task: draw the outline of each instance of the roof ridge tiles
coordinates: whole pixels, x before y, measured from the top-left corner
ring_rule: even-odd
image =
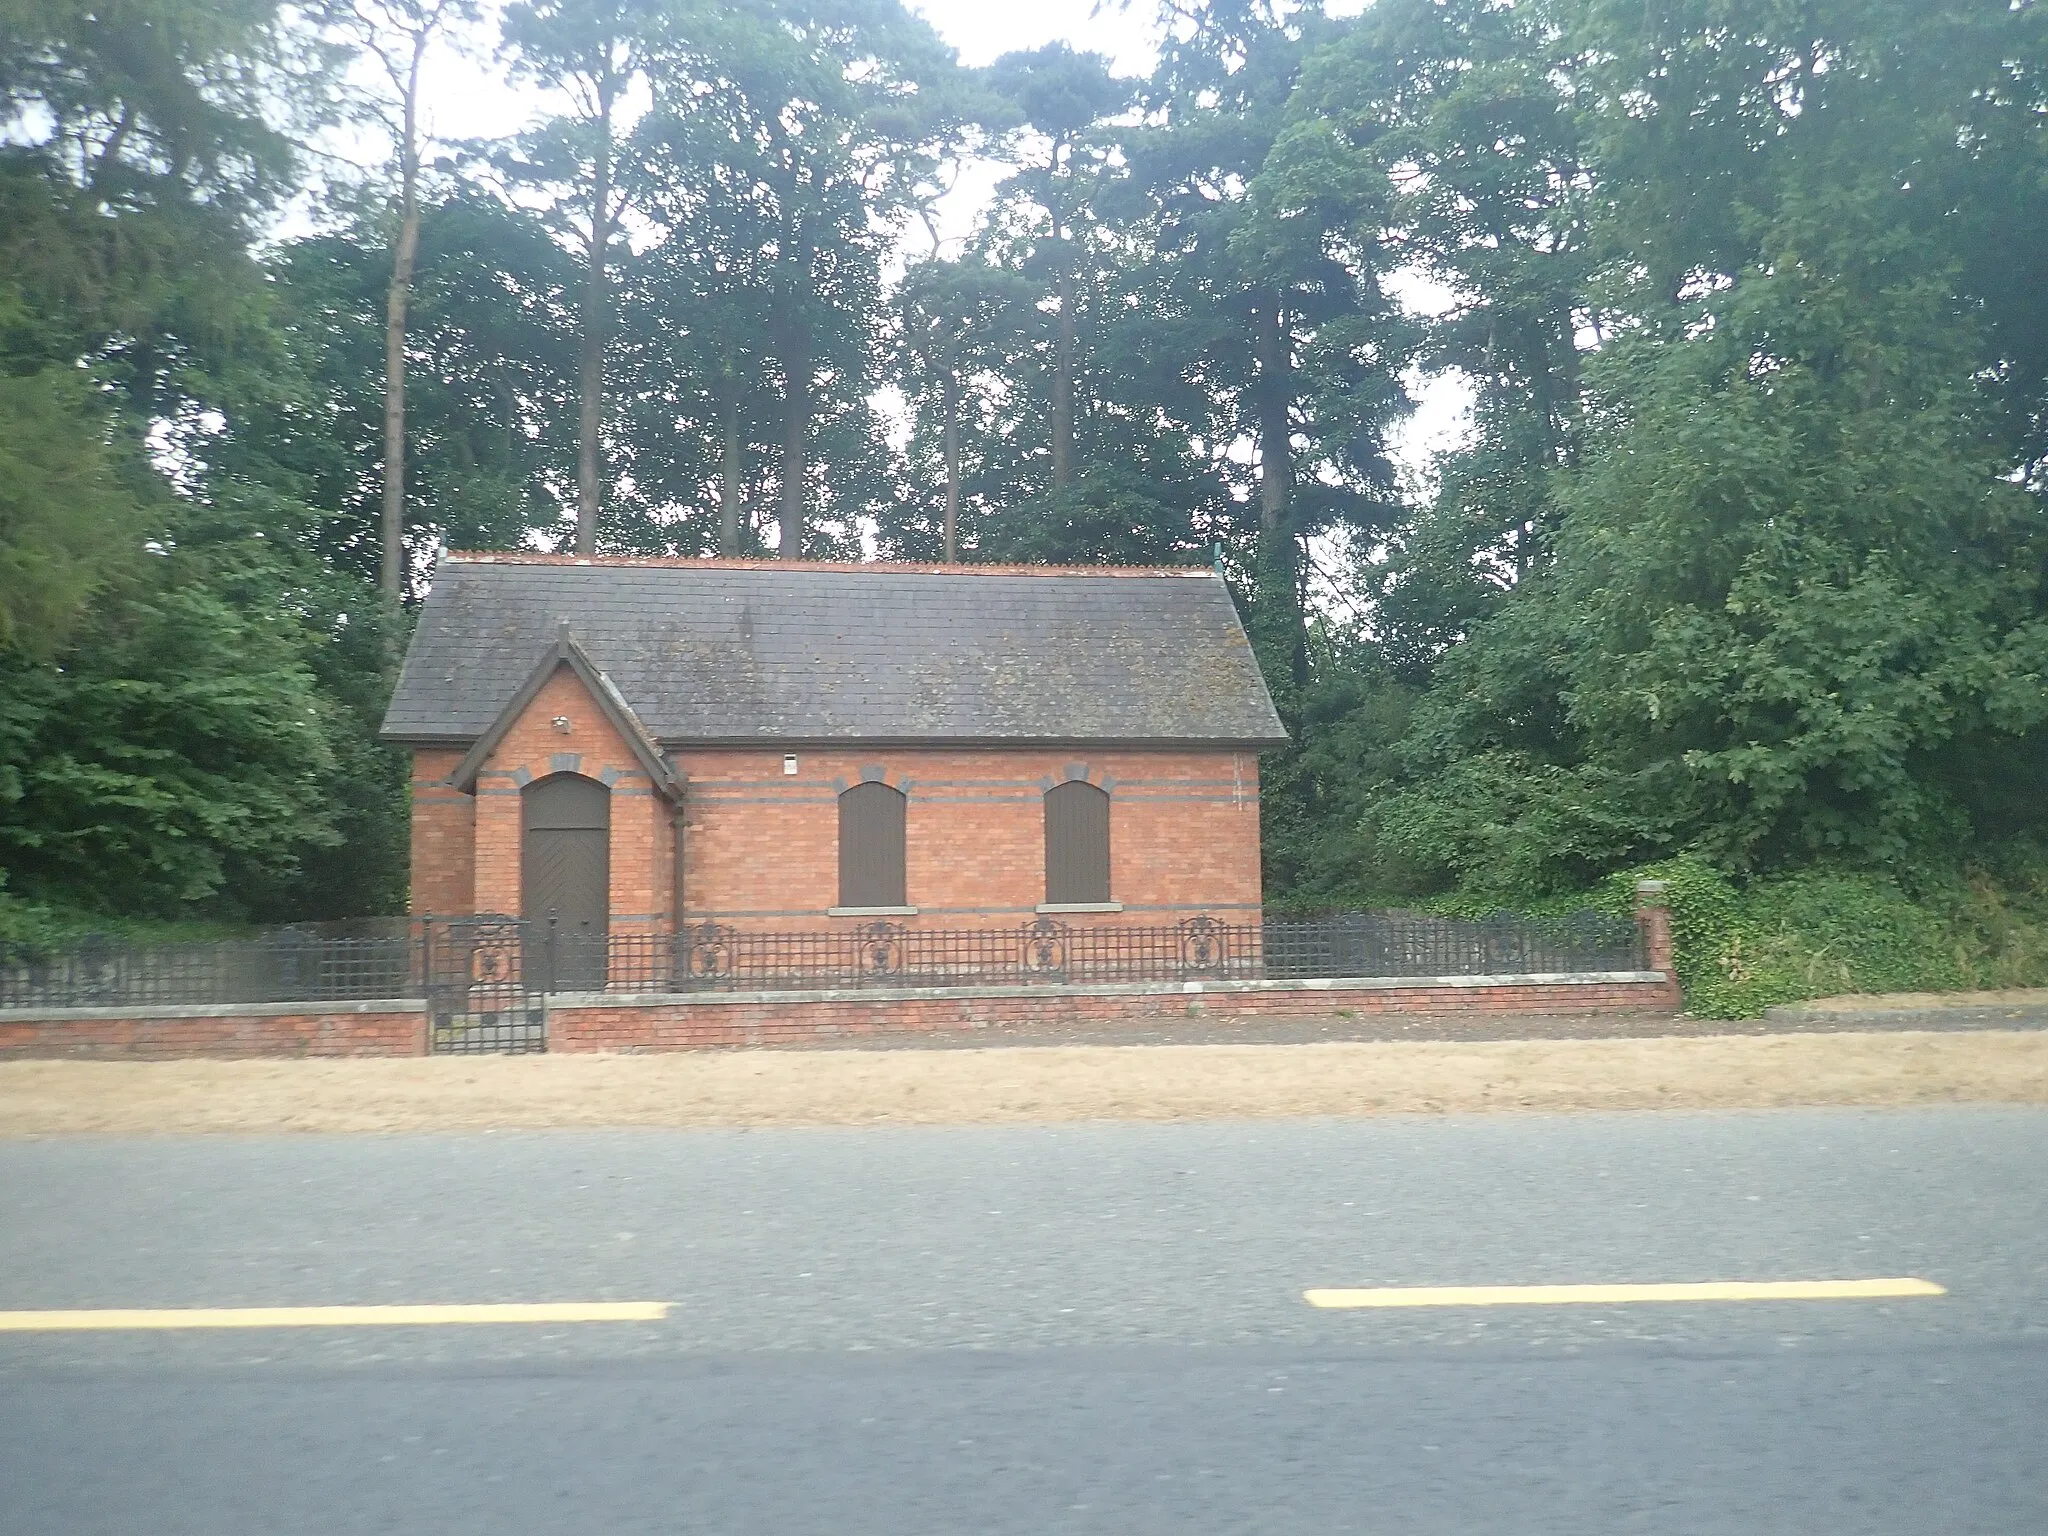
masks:
[[[771,558],[676,557],[627,555],[581,555],[515,551],[449,551],[443,552],[442,563],[614,568],[757,570],[791,572],[807,570],[876,573],[975,576],[1207,577],[1217,574],[1214,565],[1154,566],[990,564],[949,564],[932,562],[785,560]]]

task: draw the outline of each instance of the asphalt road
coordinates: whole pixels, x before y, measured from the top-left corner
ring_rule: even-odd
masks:
[[[0,1142],[0,1309],[645,1300],[673,1303],[659,1323],[0,1334],[0,1534],[291,1532],[1143,1533],[1954,1533],[2048,1532],[2048,1111],[1953,1110],[1435,1119],[1165,1126]],[[1309,1308],[1306,1287],[1845,1278],[1922,1275],[1950,1293],[1926,1299],[1363,1312]]]

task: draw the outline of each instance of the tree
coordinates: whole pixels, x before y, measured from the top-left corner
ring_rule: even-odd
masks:
[[[990,96],[977,113],[1023,167],[999,186],[995,206],[961,262],[922,264],[905,279],[900,378],[914,412],[911,489],[899,513],[882,519],[886,547],[923,554],[944,551],[945,509],[922,500],[924,484],[950,486],[958,548],[977,559],[1154,562],[1208,555],[1211,538],[1228,523],[1229,487],[1217,468],[1222,448],[1178,430],[1202,394],[1159,349],[1145,320],[1154,252],[1145,207],[1127,197],[1113,214],[1104,209],[1121,180],[1116,116],[1134,99],[1134,83],[1110,77],[1101,59],[1057,47],[1002,58],[980,77]]]
[[[0,149],[0,412],[7,463],[0,487],[0,642],[45,660],[68,641],[96,594],[133,571],[143,540],[162,519],[168,485],[149,465],[145,438],[154,428],[159,460],[193,448],[208,430],[204,411],[264,347],[264,290],[246,251],[252,224],[291,184],[290,138],[265,112],[292,106],[302,126],[323,109],[332,58],[274,4],[240,0],[220,7],[165,6],[100,12],[34,2],[9,7],[0,69],[0,116],[15,126],[9,146]]]
[[[905,392],[914,400],[925,399],[936,388],[944,498],[938,539],[940,557],[948,564],[958,559],[962,491],[962,409],[974,375],[998,369],[1021,315],[1030,312],[1031,291],[1023,278],[978,258],[948,262],[935,259],[914,264],[906,272],[899,294]]]
[[[419,240],[422,157],[422,71],[432,47],[448,30],[477,18],[473,0],[350,0],[337,19],[350,39],[377,61],[392,96],[387,109],[378,113],[390,137],[397,172],[395,194],[396,235],[391,244],[391,265],[384,319],[384,400],[380,585],[389,600],[398,601],[403,593],[406,428],[405,409],[406,326]]]
[[[748,217],[708,218],[700,176],[718,175],[708,166],[678,162],[668,138],[673,126],[657,111],[636,135],[636,201],[658,238],[640,254],[622,291],[617,363],[627,423],[622,435],[634,505],[622,515],[614,535],[633,548],[665,553],[761,553],[760,520],[769,500],[766,482],[779,436],[780,399],[769,338],[770,270],[775,257],[768,228]],[[744,215],[742,203],[719,200],[727,214]]]
[[[1357,175],[1290,109],[1309,59],[1354,24],[1330,22],[1317,6],[1280,6],[1257,0],[1206,0],[1172,8],[1158,66],[1141,91],[1142,116],[1119,135],[1128,172],[1105,188],[1097,213],[1129,247],[1134,295],[1105,327],[1101,355],[1142,383],[1142,397],[1179,438],[1206,451],[1208,472],[1222,489],[1204,523],[1242,581],[1251,638],[1295,746],[1264,759],[1269,882],[1278,890],[1298,880],[1306,852],[1332,843],[1327,824],[1339,802],[1327,775],[1341,759],[1314,739],[1342,724],[1332,700],[1358,698],[1352,625],[1315,613],[1314,573],[1332,550],[1382,545],[1400,518],[1384,439],[1407,405],[1399,380],[1415,340],[1382,286],[1397,260],[1383,241],[1389,195],[1384,178]]]
[[[837,397],[838,425],[860,432],[880,298],[880,269],[888,232],[935,190],[929,179],[942,147],[962,127],[952,60],[929,27],[894,0],[770,0],[744,8],[693,4],[665,13],[651,57],[654,100],[641,136],[666,238],[757,251],[761,261],[730,274],[760,297],[765,337],[782,385],[779,555],[794,560],[806,552],[806,512],[814,497],[813,447],[826,390]]]
[[[149,516],[147,475],[138,465],[121,463],[107,445],[105,411],[97,411],[79,381],[54,368],[23,377],[0,377],[0,652],[12,650],[46,662],[62,647],[95,595],[130,564]]]
[[[407,322],[408,497],[402,539],[409,547],[515,548],[557,529],[575,483],[579,265],[538,216],[471,189],[427,201],[420,210],[418,250]],[[377,346],[392,230],[380,210],[339,210],[335,229],[282,244],[264,263],[283,345],[296,365],[296,385],[244,403],[227,423],[212,458],[277,486],[318,513],[309,538],[325,566],[375,581],[380,559],[382,376]]]
[[[1250,483],[1242,486],[1257,517],[1250,542],[1255,630],[1282,701],[1308,684],[1305,545],[1313,536],[1346,526],[1377,534],[1391,509],[1391,476],[1382,440],[1406,402],[1397,380],[1410,343],[1380,288],[1389,261],[1377,240],[1384,196],[1355,177],[1304,174],[1298,145],[1283,141],[1288,110],[1304,61],[1330,30],[1318,7],[1277,7],[1260,0],[1211,0],[1179,9],[1146,95],[1147,118],[1125,140],[1133,190],[1148,202],[1157,262],[1157,291],[1147,309],[1155,347],[1170,356],[1194,389],[1180,418],[1192,436],[1252,445]]]
[[[1000,57],[987,71],[988,86],[1013,104],[1022,124],[1013,137],[1016,153],[1028,155],[1035,140],[1041,158],[1025,164],[997,193],[1035,205],[1044,214],[1046,247],[1052,276],[1056,329],[1050,398],[1051,484],[1055,490],[1066,490],[1073,476],[1078,323],[1075,284],[1074,226],[1083,219],[1115,145],[1105,123],[1130,108],[1134,94],[1130,82],[1114,78],[1103,55],[1075,52],[1063,42]]]
[[[252,582],[281,597],[261,572],[270,555],[261,543],[188,529],[177,550],[105,592],[54,666],[14,653],[0,663],[0,852],[14,893],[34,901],[120,914],[168,916],[195,909],[230,915],[261,909],[261,895],[285,887],[305,851],[339,842],[331,794],[334,738],[346,732],[308,665],[307,633],[292,605],[241,601],[236,589]]]
[[[1276,213],[1348,186],[1389,255],[1448,294],[1449,308],[1419,325],[1418,363],[1455,371],[1473,390],[1471,441],[1440,467],[1440,488],[1423,509],[1365,555],[1382,651],[1402,674],[1415,681],[1544,556],[1551,475],[1574,462],[1580,427],[1580,331],[1603,329],[1590,293],[1589,192],[1581,123],[1554,81],[1568,70],[1568,52],[1552,6],[1499,7],[1480,0],[1388,0],[1333,37],[1306,60],[1279,147],[1261,180]]]
[[[2032,330],[1982,303],[2012,281],[1983,251],[1993,241],[2014,265],[2039,261],[2040,233],[2008,222],[2031,204],[1985,190],[2040,185],[2039,76],[2038,19],[1991,3],[1944,14],[1842,0],[1717,34],[1704,8],[1687,7],[1652,24],[1596,4],[1567,9],[1563,49],[1584,62],[1567,83],[1585,130],[1590,246],[1602,259],[1587,283],[1609,320],[1589,364],[1579,460],[1547,477],[1545,557],[1440,665],[1406,748],[1405,780],[1372,805],[1367,820],[1404,857],[1480,889],[1568,890],[1629,861],[1689,850],[1739,874],[1838,859],[1894,871],[1951,860],[1989,827],[1981,777],[1963,764],[1993,761],[2038,784],[2048,692],[2048,523],[2024,457],[2039,399]]]
[[[241,433],[250,412],[295,398],[299,372],[275,320],[274,291],[249,253],[257,222],[296,186],[292,138],[330,114],[336,57],[301,13],[243,0],[219,6],[12,7],[0,79],[0,112],[28,135],[0,155],[0,409],[9,458],[0,495],[0,568],[33,586],[27,603],[10,603],[11,643],[0,645],[0,855],[16,894],[96,912],[308,913],[327,895],[360,911],[389,908],[402,892],[403,859],[390,857],[400,779],[370,756],[383,637],[374,590],[324,568],[310,550],[311,509],[249,470]],[[357,834],[351,875],[311,894],[299,861],[338,840],[344,825]]]
[[[639,0],[523,0],[505,12],[504,38],[520,73],[542,86],[567,93],[573,112],[526,136],[503,166],[517,183],[550,190],[553,209],[583,255],[584,277],[580,309],[579,402],[575,548],[582,554],[594,553],[604,492],[605,367],[612,314],[610,271],[629,201],[617,169],[622,101],[641,72],[647,9]]]

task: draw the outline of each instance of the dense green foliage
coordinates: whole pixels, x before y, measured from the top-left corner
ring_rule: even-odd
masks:
[[[1909,888],[1874,871],[1823,866],[1767,876],[1739,888],[1724,872],[1690,856],[1612,876],[1592,898],[1594,904],[1619,913],[1632,907],[1637,879],[1660,879],[1667,884],[1677,970],[1690,1013],[1711,1018],[1751,1018],[1772,1006],[1809,998],[1859,992],[1908,992],[2048,985],[2048,884],[2034,871],[2008,871],[2002,881],[1981,870],[1967,879],[1952,872]]]
[[[1584,882],[1619,863],[1686,850],[1739,874],[1834,860],[1895,871],[1969,844],[2038,784],[2048,703],[2042,508],[2028,447],[2041,401],[2037,297],[2015,301],[1993,256],[2041,261],[2040,203],[2021,195],[1980,205],[1992,150],[2021,150],[2004,167],[2017,194],[2042,175],[2037,17],[1843,4],[1779,17],[1760,6],[1754,35],[1727,49],[1592,8],[1580,20],[1593,191],[1581,213],[1594,250],[1606,249],[1577,296],[1591,322],[1615,334],[1585,362],[1572,450],[1544,473],[1539,555],[1466,640],[1442,654],[1406,743],[1407,769],[1369,813],[1389,848],[1465,882],[1533,892]],[[1987,798],[1981,772],[1987,754],[2023,776]],[[1708,122],[1728,120],[1672,138],[1669,118]]]
[[[0,1],[0,929],[82,913],[261,920],[391,910],[403,901],[402,766],[373,739],[405,613],[379,592],[390,317],[405,366],[404,602],[416,602],[443,547],[569,547],[594,502],[596,547],[621,552],[851,555],[1039,561],[1224,561],[1294,745],[1265,762],[1268,891],[1278,903],[1550,907],[1614,894],[1645,868],[1672,878],[1686,986],[1703,1011],[1741,1011],[1817,990],[2042,980],[2048,815],[2048,24],[2038,0],[1379,0],[1349,19],[1274,0],[1197,0],[1163,7],[1157,67],[1135,79],[1061,43],[966,70],[901,0],[539,0],[506,8],[493,48],[547,108],[508,142],[427,148],[414,253],[384,177],[346,178],[300,147],[352,102],[339,86],[365,33],[322,8],[165,0],[89,14],[45,0]],[[1417,377],[1452,373],[1470,390],[1470,429],[1420,473],[1396,474],[1393,445]],[[940,239],[944,188],[990,159],[1004,172],[976,229]],[[290,198],[313,213],[314,232],[275,238]]]
[[[399,893],[397,766],[371,737],[380,691],[378,635],[390,619],[323,547],[324,512],[283,445],[253,436],[252,424],[307,413],[313,398],[252,245],[261,218],[295,186],[289,136],[323,111],[331,59],[270,4],[144,5],[97,13],[25,0],[0,10],[0,120],[12,125],[0,157],[0,687],[0,929],[32,931],[75,915],[325,916],[389,904]]]

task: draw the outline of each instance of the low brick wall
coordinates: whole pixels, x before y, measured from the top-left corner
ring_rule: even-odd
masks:
[[[414,1056],[426,1053],[425,1004],[418,1000],[401,999],[338,1003],[249,1004],[231,1007],[87,1008],[59,1009],[33,1014],[0,1010],[0,1058],[144,1059],[269,1057]]]
[[[997,1044],[1003,1031],[1203,1017],[1224,1020],[1400,1013],[1670,1014],[1678,1010],[1676,989],[1663,971],[1554,975],[902,989],[632,996],[603,994],[557,995],[547,1008],[549,1051],[649,1051],[822,1043],[852,1035],[986,1029]],[[402,999],[328,1005],[280,1004],[232,1007],[66,1009],[34,1014],[0,1011],[0,1058],[157,1059],[184,1057],[407,1056],[426,1051],[425,1004]]]
[[[971,987],[921,990],[856,989],[804,992],[629,996],[592,994],[557,996],[549,1010],[548,1037],[550,1051],[636,1051],[796,1045],[867,1034],[989,1029],[998,1038],[1004,1028],[1054,1029],[1079,1025],[1204,1017],[1222,1020],[1326,1016],[1340,1013],[1676,1013],[1677,992],[1664,971],[1563,975],[1127,984],[1110,986]]]

